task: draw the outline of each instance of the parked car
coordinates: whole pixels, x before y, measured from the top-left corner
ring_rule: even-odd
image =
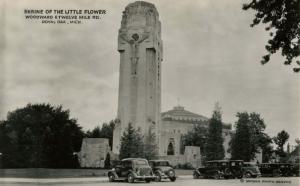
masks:
[[[243,173],[243,177],[249,178],[253,178],[260,177],[261,175],[259,168],[257,164],[253,162],[244,162],[243,166],[242,167]]]
[[[263,176],[270,176],[274,177],[287,176],[292,176],[293,172],[293,168],[292,164],[288,163],[263,163],[259,165],[260,171]]]
[[[174,182],[176,180],[176,176],[175,171],[168,161],[166,160],[151,160],[150,159],[149,164],[153,171],[155,176],[156,176],[156,181],[160,182],[163,179],[170,179],[170,181]]]
[[[211,161],[207,161],[204,165],[203,167],[198,168],[193,171],[193,178],[197,179],[198,178],[212,178],[217,179],[226,178],[224,179],[233,178],[242,178],[243,176],[243,169],[242,171],[243,161],[241,160],[215,160]]]
[[[110,182],[112,182],[118,180],[125,180],[129,182],[130,183],[132,183],[137,180],[146,181],[147,183],[155,180],[155,176],[153,172],[146,159],[138,158],[128,158],[120,161],[120,163],[114,166],[114,168],[108,172],[108,177]]]

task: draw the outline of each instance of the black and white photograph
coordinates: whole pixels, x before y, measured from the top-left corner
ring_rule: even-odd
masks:
[[[0,185],[7,186],[35,185],[82,186],[158,185],[175,186],[233,186],[237,185],[282,186],[300,186],[300,0],[148,0],[142,1],[124,0],[0,0]]]

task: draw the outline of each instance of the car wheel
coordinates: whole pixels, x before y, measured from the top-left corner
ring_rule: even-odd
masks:
[[[132,174],[130,174],[132,173],[128,174],[127,179],[128,183],[134,183],[134,178]]]
[[[176,177],[171,177],[173,178],[170,178],[171,183],[172,182],[176,181]]]
[[[242,171],[236,171],[234,175],[235,175],[234,178],[238,178],[239,179],[243,178],[244,175]]]
[[[152,181],[149,179],[144,180],[147,182],[145,183],[150,183]]]
[[[213,178],[216,179],[220,179],[220,175],[217,171],[215,174],[214,172]]]
[[[115,180],[115,176],[113,174],[109,174],[108,176],[109,182],[114,182]]]
[[[195,179],[199,179],[199,175],[198,174],[194,172],[193,175],[194,180]]]
[[[245,174],[244,172],[244,177],[247,178],[251,178],[252,176],[250,172],[246,172]]]
[[[160,182],[161,180],[161,176],[159,172],[156,172],[155,175],[155,180],[156,182]]]

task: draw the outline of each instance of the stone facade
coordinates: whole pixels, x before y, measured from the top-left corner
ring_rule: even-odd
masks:
[[[181,106],[177,106],[170,110],[161,114],[162,122],[161,140],[163,141],[163,145],[159,147],[161,149],[162,155],[172,155],[177,156],[182,154],[181,149],[185,148],[180,145],[182,145],[181,140],[182,135],[186,134],[193,129],[195,124],[203,125],[203,127],[208,127],[208,122],[209,118],[198,114],[193,113],[184,109],[185,108]],[[223,132],[222,134],[224,141],[223,143],[225,152],[225,158],[230,158],[230,153],[227,152],[229,147],[229,143],[231,138],[231,124],[223,124]]]
[[[139,1],[127,5],[123,13],[121,27],[119,30],[118,45],[118,50],[120,54],[119,96],[118,105],[118,123],[116,124],[113,136],[113,151],[115,154],[119,154],[120,144],[120,138],[123,132],[130,122],[135,128],[140,128],[142,133],[143,134],[147,134],[150,129],[157,135],[157,142],[159,145],[160,127],[161,90],[161,71],[162,51],[161,28],[161,24],[158,18],[158,13],[154,5],[150,3]]]
[[[108,153],[110,153],[109,141],[105,138],[84,138],[82,142],[81,150],[78,154],[78,159],[81,167],[85,167],[94,168],[99,167],[103,168],[104,166],[104,162]]]
[[[192,146],[187,146],[186,145],[184,154],[172,155],[158,156],[157,158],[159,159],[168,160],[172,166],[177,166],[186,164],[194,168],[200,167],[202,163],[201,160],[201,156],[200,147]]]

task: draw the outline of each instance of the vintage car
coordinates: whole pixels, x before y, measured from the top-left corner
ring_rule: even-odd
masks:
[[[170,179],[170,181],[174,182],[176,180],[176,176],[175,171],[168,161],[166,160],[150,160],[149,163],[156,177],[156,181],[160,182],[163,179]]]
[[[249,178],[253,178],[260,177],[261,175],[259,168],[257,164],[253,162],[244,162],[243,166],[242,167],[243,173],[243,177]]]
[[[259,165],[259,167],[260,171],[263,176],[270,176],[274,177],[287,176],[292,176],[293,174],[293,165],[289,163],[263,163]]]
[[[125,180],[131,183],[135,182],[136,180],[149,182],[155,180],[155,176],[153,172],[146,159],[138,158],[128,158],[122,160],[116,165],[114,165],[114,168],[108,172],[108,177],[110,182],[112,182],[118,180]]]
[[[242,171],[243,161],[241,160],[214,160],[212,161],[207,161],[204,165],[204,167],[202,167],[198,168],[193,171],[193,177],[194,179],[201,178],[212,178],[217,179],[226,178],[224,179],[233,178],[242,178],[243,176],[243,169]]]

